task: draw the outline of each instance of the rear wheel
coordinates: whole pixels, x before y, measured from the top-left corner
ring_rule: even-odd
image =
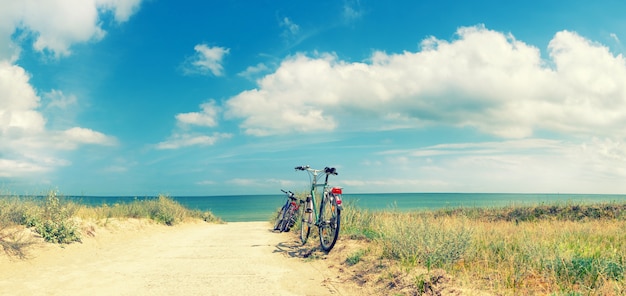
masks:
[[[290,205],[283,218],[281,225],[281,231],[283,232],[287,232],[289,231],[292,224],[292,220],[294,215],[294,209],[293,205],[290,204]]]
[[[320,207],[320,223],[318,229],[319,229],[320,243],[322,248],[325,252],[329,252],[334,246],[337,240],[340,228],[340,217],[341,211],[336,203],[336,199],[330,196],[326,196]]]
[[[280,211],[278,215],[277,219],[275,223],[274,230],[279,230],[277,231],[282,232],[282,227],[286,212],[287,208],[286,206],[283,206]]]

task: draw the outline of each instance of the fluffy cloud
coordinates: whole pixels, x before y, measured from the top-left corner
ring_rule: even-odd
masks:
[[[212,74],[215,76],[221,76],[224,74],[222,65],[224,56],[229,53],[230,49],[221,47],[210,47],[205,44],[199,44],[194,47],[196,54],[191,58],[187,60],[183,66],[183,71],[187,74],[196,74],[205,75]]]
[[[250,66],[244,71],[237,74],[239,76],[244,77],[250,80],[254,80],[255,77],[259,74],[268,72],[270,69],[268,66],[262,63],[260,63],[255,66]]]
[[[56,153],[60,151],[76,149],[80,145],[88,144],[105,145],[116,145],[116,139],[91,129],[76,126],[65,130],[48,130],[47,121],[40,109],[52,108],[59,109],[66,109],[78,101],[74,95],[65,95],[59,90],[53,90],[44,94],[47,104],[42,105],[38,92],[30,83],[30,76],[25,69],[15,64],[18,59],[23,43],[32,41],[32,47],[43,54],[58,58],[69,55],[73,44],[99,40],[106,35],[101,17],[110,12],[116,22],[125,22],[138,8],[142,0],[63,0],[41,1],[32,0],[14,1],[0,0],[0,88],[0,177],[13,177],[50,171],[56,167],[68,165],[68,161],[61,158]]]
[[[156,149],[163,150],[176,149],[193,146],[209,146],[214,145],[218,140],[230,138],[233,135],[226,133],[214,133],[211,135],[190,131],[194,127],[216,127],[218,124],[218,115],[221,110],[213,99],[207,102],[200,105],[201,112],[180,113],[175,116],[177,121],[179,131],[174,133],[165,141],[161,142],[156,145]]]
[[[25,133],[30,134],[40,132],[44,129],[45,121],[41,114],[35,111],[39,104],[39,98],[32,87],[29,83],[30,76],[19,66],[13,65],[6,61],[0,61],[0,94],[2,97],[0,101],[0,137]]]
[[[200,126],[213,127],[217,126],[217,116],[220,109],[216,105],[215,101],[212,100],[208,102],[200,105],[202,112],[194,112],[177,114],[176,118],[179,124],[186,125],[195,125]]]
[[[34,39],[33,48],[38,51],[43,52],[47,51],[57,57],[69,55],[71,45],[92,40],[97,41],[104,37],[106,33],[102,26],[101,15],[111,12],[117,22],[125,22],[138,8],[142,0],[64,0],[42,1],[33,0],[13,1],[6,0],[1,2],[3,8],[0,14],[0,38],[0,59],[8,59],[15,55],[19,48],[10,38],[16,29],[20,29],[22,33],[31,35]]]
[[[275,72],[259,80],[257,88],[243,92],[229,99],[225,104],[227,117],[242,119],[241,127],[249,134],[258,136],[299,132],[329,131],[338,128],[358,128],[350,124],[359,118],[370,118],[379,125],[369,127],[366,120],[357,121],[364,128],[388,128],[435,124],[458,127],[469,127],[504,138],[519,138],[530,137],[537,131],[590,135],[615,135],[626,137],[623,127],[626,121],[626,67],[624,56],[611,54],[607,48],[568,31],[558,32],[549,44],[548,51],[550,60],[542,60],[539,49],[516,39],[512,36],[477,26],[458,29],[456,40],[446,41],[431,37],[421,41],[421,51],[392,54],[376,51],[367,62],[345,62],[330,54],[317,54],[313,57],[299,54],[286,59]]]
[[[217,141],[221,139],[230,138],[231,134],[215,133],[212,135],[203,135],[181,134],[175,134],[165,141],[161,142],[156,145],[156,148],[160,150],[165,150],[176,149],[193,146],[209,146],[214,145]]]

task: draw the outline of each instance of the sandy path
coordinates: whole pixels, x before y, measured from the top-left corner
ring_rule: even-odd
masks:
[[[171,227],[155,225],[140,225],[131,230],[121,230],[110,232],[98,229],[95,236],[84,240],[83,244],[74,244],[63,247],[47,244],[37,247],[28,260],[0,258],[0,295],[226,295],[347,295],[356,292],[349,287],[332,280],[333,275],[319,262],[305,262],[300,258],[292,258],[286,246],[294,239],[288,234],[272,233],[267,222],[245,222],[221,224],[194,223]]]

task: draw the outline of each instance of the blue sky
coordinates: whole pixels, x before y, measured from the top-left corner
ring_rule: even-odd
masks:
[[[332,182],[353,193],[417,192],[626,193],[626,50],[621,41],[626,37],[625,1],[294,1],[28,0],[0,0],[0,191],[18,194],[37,194],[52,189],[68,195],[215,195],[279,193],[278,189],[305,190],[307,175],[293,170],[295,166],[308,164],[314,167],[335,166],[340,174]]]

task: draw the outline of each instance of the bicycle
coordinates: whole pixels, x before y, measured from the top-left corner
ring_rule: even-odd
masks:
[[[312,169],[308,165],[295,167],[296,170],[306,171],[309,173],[311,184],[310,193],[305,200],[306,209],[302,216],[300,236],[303,246],[307,242],[310,232],[311,226],[314,225],[318,227],[321,248],[328,253],[334,246],[337,240],[340,228],[340,220],[342,208],[342,188],[338,187],[329,187],[328,182],[329,175],[338,175],[336,169],[327,167],[323,170]],[[319,187],[323,188],[323,193],[321,201],[319,203],[319,211],[315,208],[317,195],[316,193]],[[324,182],[318,185],[318,178],[322,172],[325,176]]]
[[[301,205],[305,202],[296,198],[294,193],[290,191],[285,191],[281,189],[282,192],[286,194],[287,198],[286,202],[281,209],[276,221],[274,228],[275,232],[277,230],[280,232],[288,232],[295,223],[299,215]]]

